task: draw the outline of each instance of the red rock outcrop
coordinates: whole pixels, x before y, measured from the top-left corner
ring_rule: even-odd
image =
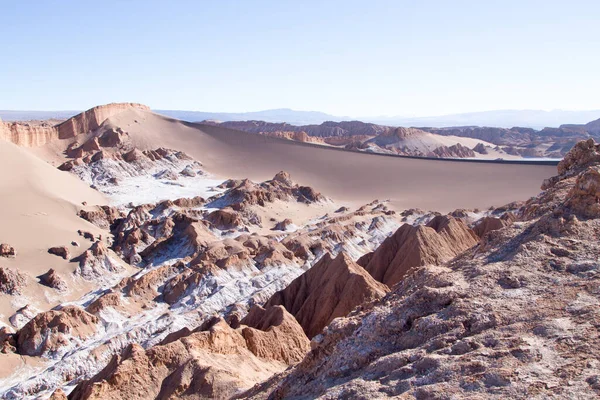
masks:
[[[272,230],[282,231],[286,231],[292,224],[293,226],[293,222],[291,219],[287,218],[283,220],[278,222]]]
[[[8,245],[10,244],[3,243],[1,244],[0,245],[0,257],[15,257],[16,255],[16,251],[13,246]]]
[[[14,353],[16,351],[16,347],[15,334],[7,327],[5,326],[0,328],[0,353],[6,354],[10,353]]]
[[[110,229],[112,224],[118,219],[124,217],[123,213],[115,207],[107,206],[99,206],[92,210],[80,210],[79,215],[82,218],[99,227],[103,229]]]
[[[596,144],[593,139],[589,139],[589,140],[578,142],[568,154],[566,154],[562,161],[558,165],[558,172],[559,176],[571,175],[579,172],[591,165],[600,164],[600,144]]]
[[[59,290],[65,290],[67,287],[66,282],[57,274],[55,270],[51,268],[46,273],[39,276],[40,283],[46,286]]]
[[[0,139],[7,140],[12,142],[20,146],[31,147],[41,146],[51,141],[59,139],[59,135],[58,130],[54,126],[46,124],[37,124],[26,122],[2,122],[0,119]]]
[[[363,267],[377,280],[391,287],[401,281],[404,276],[413,268],[429,264],[437,265],[450,260],[464,251],[477,244],[479,238],[463,222],[450,216],[437,216],[426,225],[413,226],[408,224],[401,226],[392,236],[388,237],[376,251],[366,255],[356,262]]]
[[[492,216],[487,216],[480,219],[473,227],[473,231],[480,239],[489,232],[500,229],[514,222],[515,218],[512,213],[508,212],[500,218]]]
[[[68,400],[66,393],[60,388],[55,391],[52,394],[49,399],[50,400]]]
[[[600,166],[595,165],[589,167],[577,177],[575,184],[569,192],[565,206],[572,212],[581,217],[586,218],[597,218],[600,214]]]
[[[18,271],[4,267],[0,267],[0,293],[10,294],[10,295],[22,293],[21,292],[26,283],[25,275]]]
[[[105,369],[89,380],[80,383],[69,396],[70,400],[116,398],[125,399],[140,398],[228,398],[283,369],[291,362],[298,360],[303,352],[308,351],[308,340],[295,320],[281,308],[274,307],[270,309],[254,311],[248,322],[254,324],[255,328],[247,327],[233,329],[222,319],[215,318],[195,332],[184,332],[182,337],[175,337],[145,351],[139,345],[131,345],[122,356],[116,356]]]
[[[231,180],[224,182],[221,186],[229,189],[223,194],[209,199],[209,208],[212,205],[221,207],[228,206],[237,211],[243,210],[249,206],[254,205],[264,206],[265,204],[279,200],[287,201],[292,200],[308,204],[325,200],[325,197],[310,187],[300,186],[294,183],[291,179],[289,173],[281,171],[271,180],[257,184],[247,179],[240,181]]]
[[[67,247],[65,246],[55,246],[57,247],[52,247],[48,249],[48,253],[61,257],[66,260],[70,257],[70,253]]]
[[[301,327],[291,314],[289,314],[283,306],[270,306],[265,309],[259,306],[255,306],[250,309],[248,314],[240,321],[242,333],[248,348],[257,357],[281,361],[289,365],[296,363],[302,360],[310,348],[309,341]]]
[[[17,350],[19,354],[33,356],[40,356],[47,353],[53,353],[70,343],[70,338],[84,339],[90,336],[96,332],[98,319],[94,316],[75,306],[66,306],[59,310],[52,310],[38,314],[16,333],[16,338]]]
[[[110,274],[122,272],[124,268],[119,262],[112,258],[108,249],[102,241],[97,241],[91,245],[89,249],[84,252],[79,256],[72,260],[75,261],[79,264],[75,273],[87,280],[92,280]]]
[[[121,301],[121,297],[119,293],[115,292],[110,292],[103,295],[91,303],[86,307],[86,311],[92,314],[96,315],[103,310],[110,307],[113,308],[118,308],[122,305]]]
[[[386,286],[376,281],[361,267],[341,252],[334,260],[327,253],[309,270],[291,283],[284,289],[274,294],[267,302],[265,306],[283,305],[299,322],[307,336],[311,338],[320,333],[323,328],[335,318],[346,315],[359,305],[383,297],[388,290]]]

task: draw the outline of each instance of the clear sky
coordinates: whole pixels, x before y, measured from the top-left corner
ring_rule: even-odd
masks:
[[[40,110],[83,109],[99,104],[120,101],[142,102],[154,108],[236,112],[280,108],[321,111],[344,116],[411,115],[419,116],[499,109],[600,109],[600,1],[511,0],[495,1],[426,0],[262,1],[174,1],[0,0],[0,109]]]

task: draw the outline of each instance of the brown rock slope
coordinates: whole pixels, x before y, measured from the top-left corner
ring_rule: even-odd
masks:
[[[358,260],[358,264],[362,266],[377,280],[391,287],[397,283],[412,269],[419,266],[430,264],[436,265],[450,260],[467,249],[477,244],[478,238],[463,222],[450,216],[437,216],[426,225],[415,226],[404,223],[393,235],[386,239],[376,251],[365,255]]]
[[[566,168],[541,195],[527,202],[522,211],[522,221],[489,233],[483,243],[442,266],[425,266],[416,269],[398,284],[384,300],[330,324],[307,357],[290,372],[263,385],[246,396],[279,399],[299,396],[307,398],[373,398],[397,396],[401,398],[436,399],[490,398],[494,399],[567,398],[588,399],[600,397],[600,263],[600,246],[597,234],[600,230],[600,209],[590,199],[600,197],[595,171],[600,170],[600,147],[583,143],[572,151],[582,153],[567,164],[578,169]],[[591,161],[586,166],[582,162],[585,158]]]
[[[89,380],[79,384],[69,396],[70,400],[85,399],[111,399],[227,398],[284,369],[291,363],[296,362],[308,349],[309,343],[298,324],[282,307],[271,307],[264,310],[255,310],[243,322],[254,325],[232,329],[223,319],[215,318],[202,328],[170,342],[166,341],[146,351],[137,345],[130,346],[121,357],[116,356],[105,369]]]
[[[327,253],[308,271],[296,279],[285,289],[274,294],[265,306],[283,305],[299,322],[307,336],[311,338],[320,333],[324,327],[335,318],[347,315],[351,311],[359,305],[383,297],[388,290],[386,286],[377,282],[361,267],[354,262],[342,252],[334,259]]]

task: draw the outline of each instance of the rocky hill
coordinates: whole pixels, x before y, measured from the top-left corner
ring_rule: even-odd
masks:
[[[597,398],[600,394],[600,336],[599,247],[596,235],[600,226],[600,146],[588,141],[578,143],[559,166],[559,175],[544,183],[544,193],[531,199],[520,209],[518,221],[485,235],[479,243],[452,260],[439,266],[424,265],[402,279],[386,297],[343,318],[336,319],[311,344],[312,350],[298,366],[247,393],[246,398],[288,398],[297,396],[332,398],[364,398],[400,396],[410,398]]]

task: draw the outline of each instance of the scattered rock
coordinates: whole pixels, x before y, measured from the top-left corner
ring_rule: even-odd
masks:
[[[0,244],[0,257],[15,257],[16,255],[16,250],[11,246],[5,243],[1,243],[3,244]]]
[[[70,255],[68,248],[65,246],[57,246],[49,249],[48,248],[48,253],[59,256],[66,260],[69,259]]]

